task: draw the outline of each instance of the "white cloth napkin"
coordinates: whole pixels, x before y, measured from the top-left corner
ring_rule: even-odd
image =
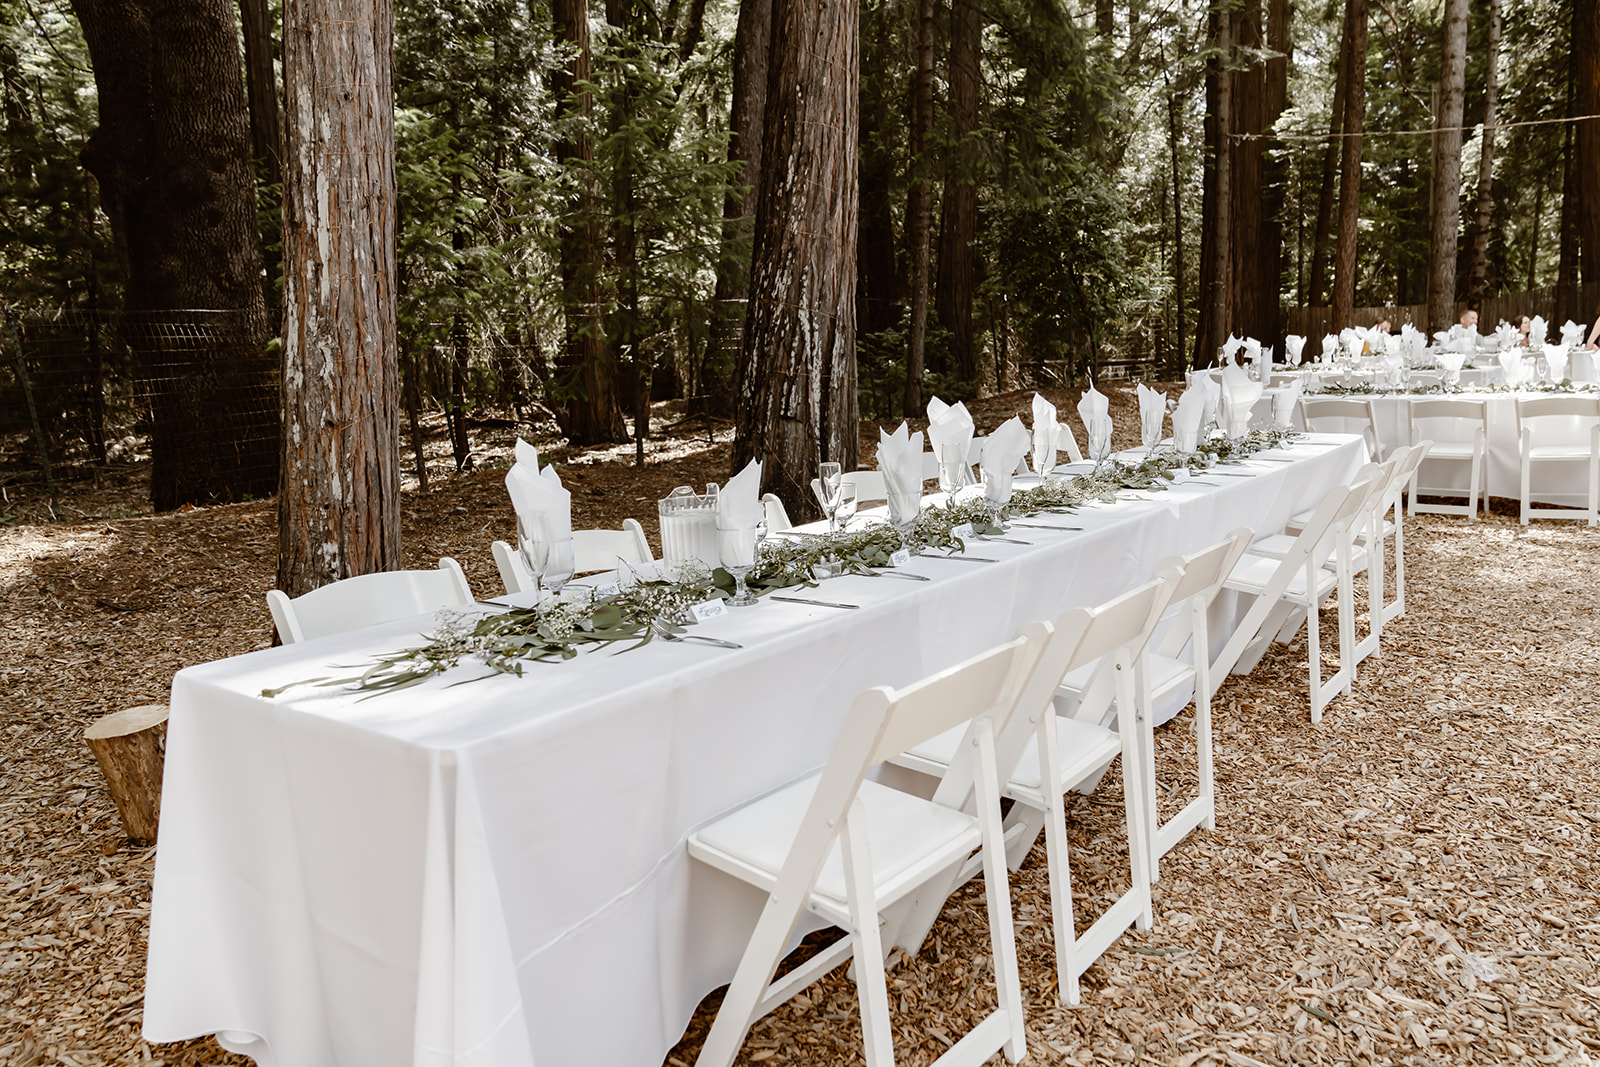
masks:
[[[1248,365],[1248,369],[1253,377],[1261,380],[1262,374],[1261,370],[1262,346],[1257,339],[1248,337],[1244,340],[1243,353],[1243,362]]]
[[[1360,330],[1352,327],[1346,327],[1339,332],[1339,343],[1352,358],[1359,358],[1363,353],[1364,339]]]
[[[1547,343],[1549,326],[1546,320],[1541,316],[1533,316],[1530,321],[1529,346],[1539,346]]]
[[[1112,420],[1109,415],[1109,399],[1098,392],[1092,383],[1090,387],[1081,397],[1077,409],[1085,425],[1089,443],[1090,458],[1098,465],[1111,455]]]
[[[1021,460],[1028,452],[1031,441],[1030,434],[1019,418],[1014,416],[991,433],[986,440],[980,462],[980,468],[983,475],[986,498],[995,503],[1006,503],[1010,498],[1012,477]]]
[[[717,503],[717,522],[720,529],[746,529],[755,527],[764,515],[764,506],[760,499],[761,461],[751,460],[742,470],[729,479],[719,492]]]
[[[1247,432],[1253,406],[1262,394],[1262,387],[1260,383],[1251,379],[1241,368],[1234,366],[1225,366],[1222,373],[1223,382],[1221,387],[1227,434],[1230,439],[1242,438]]]
[[[1466,358],[1466,354],[1458,351],[1442,351],[1436,354],[1437,363],[1445,373],[1445,382],[1452,385],[1459,381],[1460,373]]]
[[[884,476],[891,525],[901,525],[916,517],[920,509],[923,483],[922,458],[924,447],[924,436],[922,432],[908,433],[908,425],[903,421],[893,434],[886,434],[881,429],[877,460],[878,468]]]
[[[1212,375],[1206,372],[1196,372],[1191,378],[1192,383],[1197,382],[1204,400],[1203,413],[1199,429],[1201,437],[1209,437],[1213,427],[1219,416],[1222,400],[1221,386]]]
[[[1415,351],[1419,351],[1427,347],[1427,337],[1425,333],[1409,323],[1404,323],[1401,328],[1400,338],[1403,346]]]
[[[1299,335],[1288,335],[1285,340],[1286,352],[1286,361],[1289,366],[1297,366],[1302,362],[1304,348],[1307,338]]]
[[[1148,453],[1153,451],[1162,439],[1162,429],[1166,411],[1166,395],[1140,383],[1137,387],[1137,393],[1140,417],[1141,441]]]
[[[1278,427],[1286,429],[1291,427],[1294,412],[1303,390],[1303,380],[1297,377],[1286,386],[1280,388],[1273,398],[1273,409],[1274,421]]]
[[[1322,352],[1320,362],[1327,363],[1333,361],[1339,348],[1340,340],[1338,334],[1325,334],[1323,339]]]
[[[1499,353],[1497,357],[1499,363],[1503,369],[1505,378],[1505,385],[1513,387],[1518,385],[1523,381],[1524,370],[1522,354],[1520,350]]]
[[[1517,347],[1521,340],[1521,333],[1516,327],[1502,321],[1497,326],[1493,334],[1496,347],[1502,350]]]
[[[1402,384],[1402,372],[1404,364],[1404,357],[1398,352],[1385,351],[1380,353],[1379,357],[1384,367],[1390,388],[1399,389]]]
[[[529,445],[525,452],[519,450],[519,459],[506,474],[506,485],[523,532],[532,539],[553,542],[571,540],[571,493],[564,488],[553,466],[546,467],[542,472],[536,472],[537,454]]]
[[[1570,349],[1581,347],[1583,343],[1586,326],[1575,323],[1569,319],[1560,329],[1561,337],[1561,343]]]
[[[1244,347],[1246,342],[1240,338],[1230,335],[1223,345],[1221,352],[1224,365],[1230,364],[1237,365],[1239,350]]]
[[[1568,348],[1564,345],[1552,345],[1547,343],[1542,346],[1549,369],[1551,383],[1559,383],[1566,378],[1568,359]]]
[[[1044,478],[1052,471],[1056,463],[1057,443],[1060,438],[1057,411],[1054,405],[1035,392],[1032,401],[1033,424],[1032,431],[1032,461],[1034,472]]]
[[[1207,401],[1206,389],[1196,380],[1192,379],[1180,397],[1172,414],[1174,444],[1179,452],[1185,454],[1192,453],[1197,447]]]
[[[947,404],[935,396],[928,401],[927,410],[929,419],[928,440],[941,465],[966,465],[974,432],[974,423],[963,403]]]

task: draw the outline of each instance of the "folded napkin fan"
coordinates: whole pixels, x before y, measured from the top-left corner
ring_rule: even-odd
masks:
[[[1558,383],[1566,379],[1568,359],[1568,348],[1564,345],[1553,345],[1546,343],[1542,347],[1549,369],[1550,382]]]
[[[1504,372],[1506,386],[1512,387],[1520,385],[1524,378],[1524,369],[1522,352],[1519,350],[1498,353],[1497,359]]]
[[[903,421],[893,434],[886,434],[881,429],[877,458],[878,469],[884,477],[891,524],[899,526],[909,522],[916,517],[920,510],[922,493],[924,436],[922,432],[908,433],[907,424]]]
[[[1574,322],[1569,319],[1560,329],[1561,343],[1570,349],[1582,346],[1584,340],[1585,326]]]
[[[1231,334],[1221,348],[1222,361],[1224,365],[1232,364],[1237,365],[1238,352],[1246,345],[1244,340]]]
[[[1297,377],[1286,386],[1280,388],[1273,398],[1273,412],[1275,424],[1280,428],[1289,429],[1292,425],[1293,415],[1303,389],[1303,380]]]
[[[519,440],[517,460],[507,474],[506,485],[523,534],[533,540],[550,542],[569,541],[571,537],[571,493],[564,488],[554,466],[547,466],[541,473],[537,468],[537,451]]]
[[[1547,343],[1549,326],[1546,320],[1541,316],[1533,316],[1530,321],[1530,328],[1528,338],[1529,346],[1536,348]]]
[[[1178,451],[1186,455],[1196,450],[1206,406],[1206,391],[1197,378],[1192,380],[1180,397],[1172,414],[1174,444]]]
[[[1223,369],[1221,389],[1225,415],[1227,436],[1231,439],[1241,438],[1247,433],[1253,407],[1262,394],[1262,387],[1260,383],[1251,379],[1241,368],[1230,366]]]
[[[1109,415],[1109,402],[1107,397],[1097,391],[1092,382],[1089,388],[1081,397],[1077,409],[1084,423],[1089,443],[1090,458],[1098,467],[1111,453],[1112,420]]]
[[[1493,334],[1496,347],[1503,350],[1518,346],[1522,338],[1518,328],[1502,321],[1497,326]]]
[[[986,498],[992,502],[1002,504],[1010,499],[1012,476],[1031,445],[1031,437],[1019,417],[1014,416],[991,433],[986,440],[980,462],[981,471],[983,475]]]
[[[752,460],[743,469],[732,477],[720,490],[717,500],[717,525],[723,529],[747,529],[756,526],[764,515],[764,506],[760,499],[760,491],[762,467],[760,461]]]
[[[1137,387],[1137,393],[1140,417],[1141,443],[1148,452],[1152,452],[1162,439],[1162,429],[1166,411],[1166,395],[1140,383]]]
[[[1057,445],[1059,438],[1059,429],[1056,407],[1036,392],[1032,399],[1032,463],[1034,472],[1042,477],[1046,476],[1053,470],[1056,463]]]
[[[974,432],[974,421],[962,402],[947,404],[935,396],[928,401],[927,410],[929,419],[928,440],[941,466],[948,466],[952,471],[958,468],[967,468],[967,480],[970,482],[970,466],[967,461]]]
[[[1307,338],[1300,335],[1288,335],[1285,340],[1286,354],[1286,361],[1289,366],[1297,366],[1302,362],[1304,348]]]

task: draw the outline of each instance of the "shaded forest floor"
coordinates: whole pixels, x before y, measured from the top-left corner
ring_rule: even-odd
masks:
[[[1335,702],[1318,728],[1306,723],[1304,638],[1274,651],[1249,677],[1230,679],[1217,701],[1218,830],[1194,835],[1163,860],[1153,932],[1127,935],[1086,975],[1083,1007],[1057,1007],[1042,846],[1013,881],[1032,1062],[1201,1064],[1502,1063],[1518,1058],[1572,1066],[1600,1058],[1600,848],[1600,532],[1553,521],[1522,528],[1504,507],[1483,523],[1428,516],[1408,524],[1409,613],[1386,632],[1382,657],[1364,663],[1354,694]],[[270,500],[150,515],[142,465],[123,465],[63,488],[63,522],[47,523],[38,490],[13,486],[0,503],[0,1065],[241,1063],[208,1040],[149,1047],[138,1037],[153,850],[129,846],[81,733],[101,713],[164,699],[178,668],[264,646],[272,636],[264,598],[276,568],[276,515]],[[431,490],[408,489],[402,502],[407,566],[420,567],[453,554],[481,594],[500,591],[487,543],[512,531],[501,475],[516,427],[506,419],[475,426],[477,470],[457,475],[438,425],[430,449]],[[926,950],[891,974],[899,1063],[926,1064],[988,1008],[982,899],[971,887],[947,908]],[[547,451],[572,489],[577,524],[613,526],[630,514],[655,533],[650,504],[676,485],[726,478],[729,432],[695,423],[652,441],[649,466],[632,467],[632,449]],[[861,1061],[853,986],[839,972],[753,1029],[741,1062],[818,1065]],[[1091,911],[1120,872],[1120,790],[1110,777],[1095,797],[1074,803],[1075,887]],[[1193,775],[1187,714],[1159,732],[1160,779],[1182,790]],[[1019,392],[972,405],[981,432],[1028,405]],[[710,999],[667,1062],[691,1064],[715,1003]],[[1136,432],[1130,390],[1112,392],[1121,443]],[[1049,395],[1066,416],[1076,390]],[[877,431],[863,423],[864,466]]]

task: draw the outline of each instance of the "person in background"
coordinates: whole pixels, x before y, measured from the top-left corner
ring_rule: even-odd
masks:
[[[1477,327],[1479,319],[1479,314],[1477,310],[1469,308],[1461,313],[1459,324],[1465,329],[1474,331]]]
[[[1594,324],[1586,343],[1586,347],[1591,350],[1600,348],[1600,331],[1600,308],[1597,308]]]
[[[1392,333],[1392,324],[1390,320],[1386,318],[1381,320],[1377,323],[1375,328],[1380,332],[1387,335]]]
[[[1524,347],[1528,346],[1530,343],[1531,320],[1528,316],[1524,315],[1519,318],[1518,325],[1518,329],[1521,336],[1518,345]]]

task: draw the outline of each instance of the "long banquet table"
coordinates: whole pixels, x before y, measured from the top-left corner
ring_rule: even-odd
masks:
[[[760,903],[727,878],[689,860],[683,843],[697,826],[821,766],[855,694],[873,684],[903,685],[1010,636],[1022,623],[1113,596],[1144,577],[1160,557],[1209,544],[1243,523],[1266,533],[1353,476],[1364,460],[1359,437],[1312,435],[1278,458],[1227,469],[1241,476],[1030,521],[1082,526],[1082,532],[1015,529],[1024,546],[985,541],[968,549],[994,563],[915,558],[907,567],[931,582],[852,576],[828,581],[819,597],[861,604],[856,612],[769,602],[705,622],[696,631],[742,642],[741,651],[658,642],[620,656],[591,651],[563,664],[529,664],[525,675],[454,684],[483,672],[468,665],[417,688],[365,699],[341,689],[300,688],[267,700],[260,690],[313,676],[344,676],[376,655],[413,644],[432,620],[418,618],[187,668],[173,682],[145,998],[144,1037],[166,1042],[208,1033],[266,1066],[659,1064],[706,993],[730,979]]]

